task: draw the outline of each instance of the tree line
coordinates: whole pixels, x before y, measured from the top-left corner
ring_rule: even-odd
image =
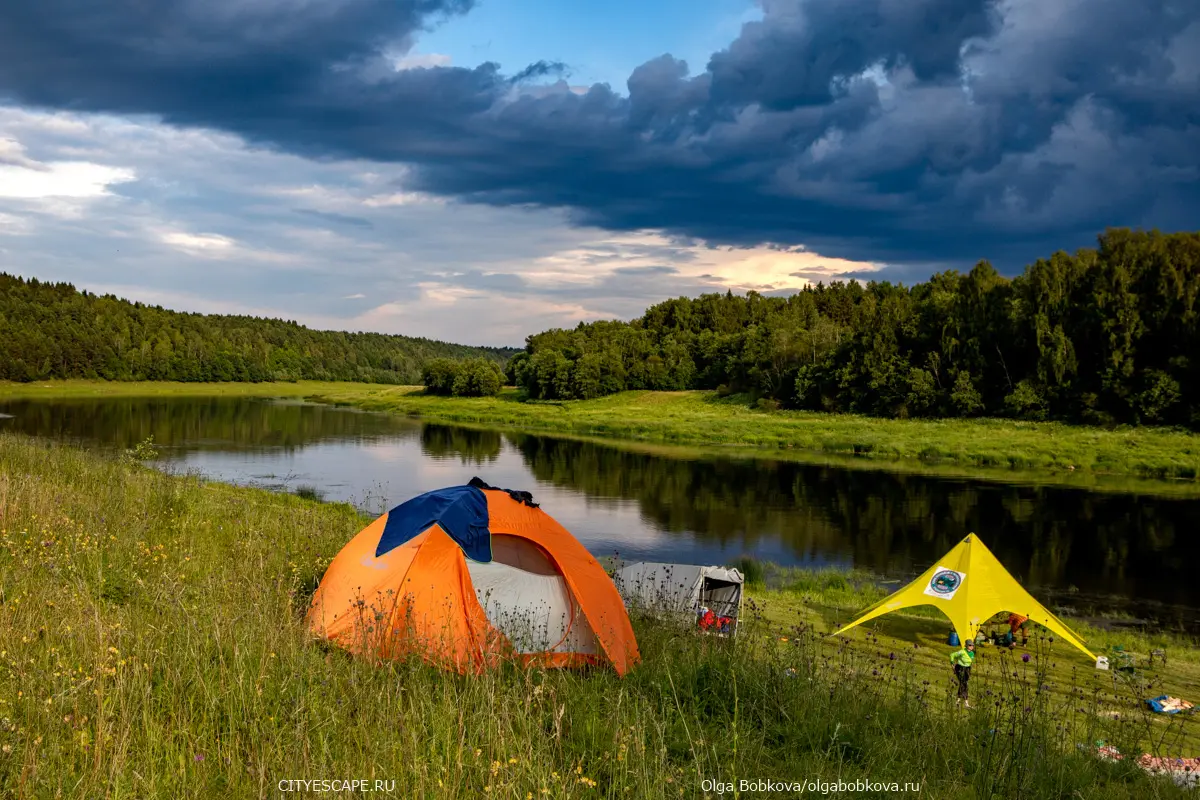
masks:
[[[474,397],[492,396],[498,394],[504,383],[505,375],[503,367],[496,361],[480,357],[463,359],[440,358],[429,361],[422,370],[422,382],[428,394],[445,396]]]
[[[78,290],[72,284],[43,282],[0,273],[0,380],[25,381],[49,379],[84,378],[113,380],[224,381],[319,380],[417,384],[425,364],[435,358],[481,358],[502,366],[515,349],[464,346],[426,339],[382,334],[311,330],[293,321],[252,317],[185,313]]]
[[[631,389],[714,389],[723,394],[748,394],[761,405],[898,417],[959,417],[983,415],[1107,424],[1142,423],[1200,426],[1200,233],[1163,234],[1111,228],[1098,238],[1098,247],[1038,260],[1013,279],[1004,278],[985,260],[965,274],[951,270],[909,287],[885,281],[819,283],[787,297],[721,294],[677,298],[655,305],[631,322],[603,321],[531,335],[525,349],[508,361],[507,378],[535,399],[587,399]]]

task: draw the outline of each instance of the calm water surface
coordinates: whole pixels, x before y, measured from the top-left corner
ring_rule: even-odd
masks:
[[[0,402],[0,428],[98,447],[130,447],[152,435],[161,449],[160,465],[226,481],[289,491],[312,489],[328,500],[348,502],[376,514],[416,494],[478,477],[494,485],[527,490],[595,554],[698,563],[728,563],[744,554],[788,565],[858,566],[895,578],[911,577],[973,530],[1031,590],[1079,612],[1119,609],[1194,629],[1199,625],[1200,501],[1092,492],[1077,488],[1029,487],[752,459],[682,460],[555,438],[423,424],[398,417],[302,403],[232,398],[174,398]]]

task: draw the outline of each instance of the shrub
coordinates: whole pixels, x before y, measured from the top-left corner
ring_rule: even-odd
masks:
[[[1045,401],[1038,387],[1029,381],[1020,381],[1014,388],[1013,392],[1006,396],[1005,401],[1006,408],[1010,414],[1018,417],[1037,420],[1044,419],[1045,415]]]
[[[950,397],[951,404],[960,416],[971,416],[983,410],[984,404],[980,393],[973,382],[968,371],[960,371],[956,377]]]
[[[1147,370],[1142,379],[1143,390],[1136,395],[1134,404],[1142,422],[1159,423],[1167,421],[1170,411],[1178,402],[1181,396],[1180,385],[1174,378],[1161,370]]]
[[[461,362],[452,359],[436,358],[426,363],[422,370],[422,382],[428,394],[448,396],[453,393],[454,384],[458,376]]]
[[[457,374],[454,379],[451,392],[454,396],[465,397],[473,397],[494,396],[499,392],[503,382],[503,374],[499,366],[494,362],[481,358],[474,358],[459,362]]]

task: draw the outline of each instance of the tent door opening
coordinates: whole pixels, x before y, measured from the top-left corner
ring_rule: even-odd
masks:
[[[715,633],[731,635],[735,633],[741,604],[742,584],[704,577],[700,589],[697,613],[700,617],[700,627]],[[708,609],[708,614],[701,614],[701,609]]]

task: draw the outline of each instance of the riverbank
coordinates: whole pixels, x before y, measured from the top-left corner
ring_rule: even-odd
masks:
[[[445,398],[425,395],[420,388],[346,383],[192,384],[65,381],[0,385],[0,398],[60,398],[162,396],[230,396],[303,398],[449,423],[517,429],[524,431],[654,445],[718,449],[726,455],[783,458],[1000,480],[1059,483],[1089,488],[1192,495],[1200,493],[1200,434],[1163,428],[1100,428],[1002,420],[902,420],[751,408],[740,398],[720,398],[711,392],[629,392],[596,400],[555,403],[522,402],[513,389],[493,398]]]
[[[318,400],[445,421],[512,427],[529,430],[677,444],[698,444],[774,450],[795,450],[867,461],[927,463],[1006,470],[1184,479],[1195,483],[1200,474],[1200,434],[1159,428],[1106,429],[992,419],[970,420],[896,420],[820,413],[753,409],[740,398],[720,398],[713,392],[629,392],[595,400],[554,403],[523,403],[511,389],[494,398],[449,398],[429,396],[415,388],[338,385],[309,395]]]
[[[910,613],[838,641],[821,634],[881,590],[851,576],[796,572],[782,576],[784,589],[752,591],[741,636],[733,643],[635,621],[644,662],[623,681],[603,670],[586,673],[505,669],[476,678],[450,676],[411,662],[375,666],[307,641],[300,622],[312,589],[335,552],[365,523],[350,507],[179,477],[67,447],[0,435],[0,796],[239,797],[269,795],[280,780],[365,778],[395,782],[390,797],[702,797],[705,780],[920,781],[922,797],[1062,797],[1102,793],[1107,798],[1176,797],[1182,792],[1125,764],[1104,763],[1074,745],[1102,739],[1133,751],[1142,746],[1187,756],[1200,750],[1189,719],[1151,719],[1137,707],[1138,687],[1119,683],[1060,646],[1035,639],[1030,662],[985,650],[973,686],[978,706],[968,714],[954,711],[946,666],[945,621]],[[1151,674],[1159,684],[1194,700],[1200,685],[1196,660],[1184,641],[1167,637],[1171,664]],[[991,706],[988,691],[1006,702]]]

